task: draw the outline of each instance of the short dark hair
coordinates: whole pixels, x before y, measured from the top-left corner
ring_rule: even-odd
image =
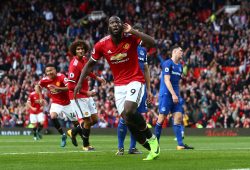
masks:
[[[173,45],[175,46],[172,46],[170,50],[171,51],[171,55],[173,51],[178,48],[182,48],[178,45]]]
[[[143,31],[143,27],[141,23],[136,23],[135,25],[134,23],[133,29],[137,29],[142,32]]]
[[[71,44],[69,49],[71,54],[74,55],[76,55],[76,49],[78,46],[82,46],[84,49],[86,53],[89,49],[89,46],[88,45],[85,41],[81,40],[76,40],[78,41],[75,41]]]
[[[48,67],[54,67],[56,70],[56,68],[55,64],[51,63],[47,63],[49,64],[46,64],[45,69]]]

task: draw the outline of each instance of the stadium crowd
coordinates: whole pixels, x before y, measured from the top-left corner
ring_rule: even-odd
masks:
[[[26,0],[20,1],[16,0],[0,1],[0,18],[1,22],[0,35],[0,127],[27,127],[29,123],[29,117],[26,113],[25,105],[28,95],[34,89],[34,85],[43,75],[44,66],[48,63],[55,63],[58,67],[58,71],[66,74],[71,56],[68,50],[70,43],[77,39],[85,39],[91,47],[97,41],[107,34],[107,18],[112,15],[118,15],[126,22],[133,24],[139,22],[143,24],[145,32],[153,36],[157,43],[156,47],[148,50],[148,57],[151,74],[151,88],[154,95],[154,100],[149,107],[149,111],[144,115],[148,123],[154,126],[157,120],[158,96],[162,61],[170,57],[170,47],[175,44],[181,45],[184,49],[183,64],[183,79],[181,83],[181,94],[185,101],[185,112],[184,125],[189,127],[204,128],[228,128],[232,127],[239,128],[249,128],[250,124],[250,19],[250,3],[246,1],[231,1],[231,5],[240,5],[240,9],[231,15],[223,11],[215,15],[216,12],[229,2],[225,0],[208,1],[204,0],[181,0],[177,1],[141,0],[130,1],[108,0],[103,1],[93,0],[53,1],[45,0]],[[98,107],[99,123],[95,126],[100,128],[111,127],[117,127],[119,118],[114,102],[112,74],[105,60],[100,60],[94,71],[105,78],[108,83],[102,86],[92,79],[89,84],[97,91],[96,102]],[[106,16],[97,20],[90,17],[91,12],[103,10]],[[171,126],[171,119],[164,122],[164,127]],[[49,119],[45,126],[50,126]],[[49,103],[48,96],[45,97]],[[49,109],[47,105],[45,112]]]

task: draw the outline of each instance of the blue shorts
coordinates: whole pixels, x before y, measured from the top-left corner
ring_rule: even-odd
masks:
[[[147,98],[146,87],[145,90],[144,95],[140,104],[138,108],[137,107],[137,112],[140,113],[146,113],[148,111],[147,102]]]
[[[162,114],[166,115],[170,113],[171,112],[172,114],[176,112],[181,112],[183,115],[183,107],[182,107],[184,103],[182,102],[184,102],[182,98],[178,97],[179,98],[179,102],[176,104],[173,103],[172,96],[164,95],[160,96],[159,97],[159,113]]]

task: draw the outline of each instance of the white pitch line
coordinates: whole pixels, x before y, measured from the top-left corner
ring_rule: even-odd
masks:
[[[99,152],[103,152],[101,151],[64,151],[62,152],[30,152],[16,153],[15,152],[13,153],[9,152],[11,153],[0,153],[0,155],[25,155],[40,154],[57,154],[61,153],[59,154],[64,153],[91,153],[96,152],[94,153]]]
[[[57,154],[61,153],[59,154],[70,153],[98,153],[111,152],[115,152],[118,150],[101,150],[97,151],[65,151],[55,152],[57,151],[53,152],[25,152],[21,153],[23,152],[17,153],[19,152],[14,152],[0,153],[0,156],[5,155],[24,155],[41,154]],[[199,149],[195,149],[192,151],[222,151],[239,150],[250,150],[250,148],[231,148],[230,150],[226,149],[211,149],[201,148]],[[161,151],[176,151],[176,149],[161,149]],[[143,151],[146,153],[147,153],[147,151]],[[189,150],[184,150],[187,151]],[[180,152],[182,151],[177,151]]]

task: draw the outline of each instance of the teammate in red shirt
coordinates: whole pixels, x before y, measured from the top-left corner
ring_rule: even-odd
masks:
[[[81,72],[81,71],[88,60],[84,55],[88,50],[88,46],[84,41],[80,40],[73,42],[70,47],[70,51],[73,56],[74,54],[74,56],[70,63],[69,67],[68,84],[69,92],[69,96],[71,103],[72,108],[77,115],[78,119],[79,122],[82,128],[82,133],[84,137],[83,150],[88,151],[95,149],[89,144],[89,140],[90,130],[91,126],[97,123],[98,121],[97,111],[95,103],[92,97],[93,96],[97,93],[93,91],[89,91],[88,79],[84,79],[82,82],[82,88],[80,89],[80,93],[77,94],[75,98],[74,97],[74,89],[79,79]],[[99,77],[92,73],[90,73],[89,76],[94,79],[103,83],[105,83],[104,79]],[[75,136],[76,134],[71,133],[71,136]]]
[[[62,118],[65,114],[69,120],[73,122],[77,122],[77,118],[74,112],[72,111],[69,98],[68,91],[67,83],[67,79],[65,75],[60,73],[57,73],[56,70],[55,66],[52,64],[47,64],[45,70],[45,72],[46,76],[41,79],[38,84],[42,88],[46,88],[48,91],[49,97],[51,98],[52,102],[50,109],[50,113],[51,119],[54,124],[55,127],[62,136],[61,147],[64,147],[66,144],[66,139],[67,137],[62,128],[57,118]],[[76,141],[73,142],[73,139],[72,142],[76,147],[77,145]]]
[[[44,121],[45,120],[45,116],[43,112],[43,106],[45,102],[44,100],[44,96],[40,94],[39,90],[39,86],[37,85],[35,85],[35,91],[31,92],[29,95],[28,100],[26,105],[27,107],[27,111],[30,115],[30,123],[35,127],[33,128],[34,134],[34,140],[37,140],[42,138],[40,131],[42,130]]]
[[[147,47],[152,47],[155,43],[154,39],[150,36],[143,33],[135,30],[127,23],[123,24],[120,18],[116,16],[109,17],[108,28],[110,35],[105,37],[95,44],[94,48],[92,52],[92,57],[87,63],[82,71],[81,75],[74,92],[75,97],[79,93],[82,86],[82,82],[90,72],[95,64],[101,57],[105,57],[110,66],[114,77],[115,89],[116,106],[120,115],[122,116],[131,132],[137,141],[150,151],[148,155],[144,160],[152,160],[158,157],[160,153],[160,150],[158,142],[156,138],[148,128],[144,119],[142,115],[137,113],[137,107],[139,106],[144,93],[145,83],[144,77],[140,69],[138,61],[137,47],[142,40],[143,45]]]

